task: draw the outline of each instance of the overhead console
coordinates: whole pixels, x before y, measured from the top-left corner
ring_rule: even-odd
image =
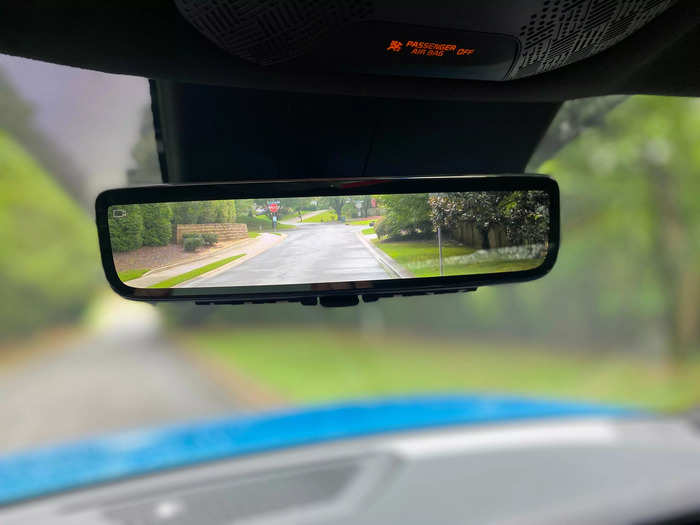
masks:
[[[259,2],[255,0],[174,0],[181,14],[207,38],[231,54],[255,64],[278,70],[326,72],[330,71],[357,72],[385,75],[502,81],[526,77],[553,70],[596,54],[624,39],[671,6],[675,0],[509,0],[469,1],[447,5],[400,4],[387,0],[339,0],[319,3],[294,0]]]

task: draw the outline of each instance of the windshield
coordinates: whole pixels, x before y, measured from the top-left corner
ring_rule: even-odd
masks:
[[[661,411],[687,410],[700,401],[700,179],[700,100],[638,96],[578,100],[564,104],[531,161],[528,171],[549,174],[559,182],[562,194],[562,248],[552,274],[536,282],[481,289],[474,293],[387,299],[353,308],[327,309],[289,304],[207,307],[186,304],[150,305],[124,301],[108,289],[100,266],[92,208],[96,194],[105,188],[160,182],[147,82],[143,79],[109,75],[0,56],[0,275],[3,285],[0,330],[0,454],[116,431],[333,401],[437,393],[490,393],[614,404]],[[142,246],[138,263],[123,266],[134,280],[159,264],[150,246]],[[316,203],[313,221],[337,219],[337,213]],[[263,204],[249,203],[245,221],[266,214]],[[289,209],[297,221],[311,212]],[[408,241],[391,248],[405,251],[412,247]]]

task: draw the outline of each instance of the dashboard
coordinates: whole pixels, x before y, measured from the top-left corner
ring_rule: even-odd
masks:
[[[653,419],[633,416],[620,418],[573,418],[492,425],[473,425],[418,432],[391,434],[287,449],[168,471],[19,503],[0,509],[0,523],[7,525],[32,524],[223,524],[404,524],[502,523],[515,524],[576,523],[660,523],[700,511],[700,432],[691,422],[679,419]]]

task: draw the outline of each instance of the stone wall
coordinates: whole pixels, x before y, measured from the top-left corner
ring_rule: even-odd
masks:
[[[189,233],[212,233],[217,235],[219,241],[225,241],[243,239],[248,238],[247,224],[227,223],[205,223],[203,224],[178,224],[176,228],[176,240],[177,244],[182,244],[184,234]]]

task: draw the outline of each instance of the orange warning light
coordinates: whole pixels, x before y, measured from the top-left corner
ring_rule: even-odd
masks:
[[[409,54],[414,55],[430,57],[470,56],[476,53],[476,49],[472,48],[458,48],[457,44],[442,42],[416,41],[410,40],[405,41],[391,40],[386,50],[393,53]]]
[[[399,52],[400,52],[403,46],[402,42],[393,39],[387,48],[388,51]]]

